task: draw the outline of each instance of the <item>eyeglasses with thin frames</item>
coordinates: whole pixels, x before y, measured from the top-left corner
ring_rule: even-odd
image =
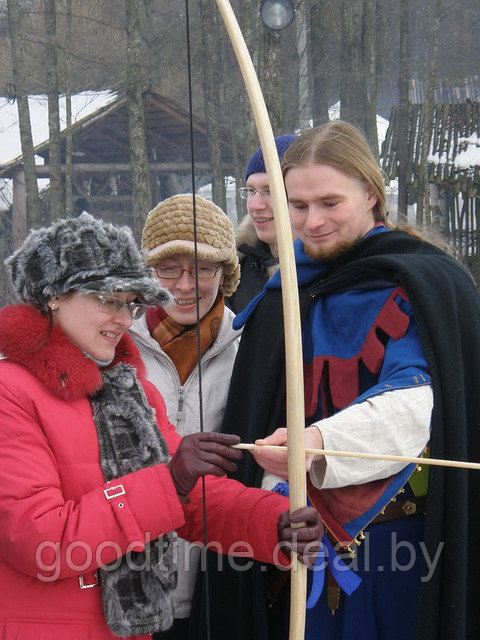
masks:
[[[245,200],[253,199],[257,192],[260,194],[261,198],[265,200],[270,198],[270,191],[268,188],[260,189],[255,189],[251,187],[245,186],[239,188],[239,192],[242,199],[247,199]]]
[[[171,266],[159,266],[155,267],[155,272],[160,279],[169,280],[173,280],[180,279],[185,271],[188,273],[192,279],[204,280],[213,279],[221,267],[221,265],[207,265],[203,266],[198,266],[198,268],[193,267],[189,269],[182,269],[181,267]]]
[[[146,304],[133,302],[129,303],[124,302],[114,296],[108,296],[110,295],[92,293],[91,295],[97,299],[99,303],[99,309],[104,313],[111,315],[115,315],[120,313],[127,308],[130,314],[133,319],[138,319],[143,316],[147,308]]]

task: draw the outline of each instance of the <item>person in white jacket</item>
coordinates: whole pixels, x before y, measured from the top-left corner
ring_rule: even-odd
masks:
[[[205,431],[218,431],[221,424],[240,333],[232,328],[234,313],[225,306],[224,299],[235,291],[239,283],[240,271],[236,250],[233,225],[221,208],[199,196],[195,196],[197,236],[197,269],[195,263],[193,207],[193,194],[180,194],[160,202],[147,216],[142,237],[142,247],[147,253],[147,264],[153,268],[162,285],[172,293],[175,302],[170,306],[150,308],[146,315],[134,323],[131,332],[147,368],[147,376],[157,387],[165,399],[169,419],[181,436],[200,431],[199,379],[197,321],[197,299],[195,271],[198,275],[198,313],[200,321],[202,403],[203,415],[203,427]],[[155,634],[154,638],[165,640],[181,639],[187,636],[191,604],[200,557],[200,548],[179,539],[178,556],[178,583],[173,595],[175,610],[174,626],[167,632]]]

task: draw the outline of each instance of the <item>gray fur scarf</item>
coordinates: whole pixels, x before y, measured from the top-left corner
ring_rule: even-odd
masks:
[[[99,439],[101,463],[106,482],[143,468],[170,461],[168,448],[157,424],[154,411],[149,404],[132,365],[121,363],[102,372],[103,387],[96,395],[90,398]],[[144,552],[132,551],[115,562],[100,569],[100,581],[102,586],[104,611],[107,622],[114,634],[121,637],[145,634],[168,629],[173,624],[173,607],[171,593],[176,584],[176,570],[173,550],[176,533],[172,532],[147,545]]]

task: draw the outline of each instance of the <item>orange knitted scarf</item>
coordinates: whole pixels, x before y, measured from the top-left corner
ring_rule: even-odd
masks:
[[[198,354],[197,331],[196,325],[182,325],[173,320],[167,313],[163,307],[150,307],[147,312],[147,324],[151,335],[159,344],[162,349],[172,360],[178,372],[182,386],[198,364]],[[218,334],[223,316],[225,304],[223,295],[219,294],[214,304],[210,310],[200,321],[200,332],[201,356],[212,346]]]

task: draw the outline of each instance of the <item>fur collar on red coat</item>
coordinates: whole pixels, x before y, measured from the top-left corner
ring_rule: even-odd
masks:
[[[0,310],[0,351],[7,359],[24,366],[34,375],[55,395],[66,400],[74,400],[96,393],[102,386],[101,369],[94,361],[86,357],[82,351],[68,339],[61,329],[55,326],[50,330],[50,320],[34,307],[27,305],[8,306]],[[109,368],[120,362],[128,363],[134,366],[141,381],[146,378],[146,370],[138,350],[129,334],[124,334],[116,348],[115,357]]]

